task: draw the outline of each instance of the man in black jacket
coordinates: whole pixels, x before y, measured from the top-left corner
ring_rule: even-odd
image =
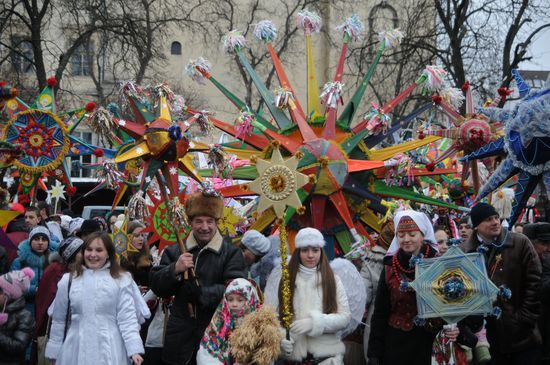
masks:
[[[159,296],[164,298],[175,296],[166,328],[162,359],[167,364],[196,364],[196,353],[203,334],[223,296],[225,285],[233,279],[245,276],[245,264],[242,252],[227,239],[222,237],[217,227],[217,220],[221,218],[223,213],[223,199],[214,192],[197,192],[186,198],[185,210],[190,222],[192,231],[186,241],[187,252],[182,254],[176,244],[165,249],[159,266],[152,268],[150,288]],[[190,275],[193,268],[195,276]],[[187,279],[185,272],[189,273]]]
[[[499,216],[494,207],[486,203],[479,203],[471,209],[471,218],[474,232],[468,241],[462,243],[461,247],[466,252],[484,252],[489,279],[498,287],[504,286],[511,290],[511,298],[507,299],[499,297],[496,304],[503,311],[499,318],[491,317],[487,318],[487,333],[493,365],[537,364],[540,358],[541,336],[536,324],[540,315],[540,302],[538,293],[541,276],[541,265],[532,243],[524,235],[508,231],[502,228]]]
[[[538,255],[542,265],[542,275],[539,290],[539,298],[542,304],[542,314],[538,321],[538,325],[542,336],[542,365],[550,365],[550,223],[544,222],[529,224],[525,226],[524,233],[532,242]]]

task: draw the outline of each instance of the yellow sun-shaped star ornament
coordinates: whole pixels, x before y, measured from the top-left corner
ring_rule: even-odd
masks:
[[[256,166],[258,173],[258,178],[249,184],[249,189],[259,195],[259,203],[256,211],[260,213],[271,207],[274,209],[276,216],[282,218],[287,206],[298,208],[302,205],[297,190],[307,184],[309,180],[308,176],[297,171],[299,159],[295,156],[288,159],[284,160],[278,148],[274,148],[271,161],[261,159],[257,159]]]
[[[218,223],[218,227],[222,233],[226,233],[232,236],[236,236],[237,232],[236,233],[235,225],[243,222],[244,218],[237,213],[236,210],[232,207],[225,206],[223,210],[223,215],[222,219],[220,219]]]

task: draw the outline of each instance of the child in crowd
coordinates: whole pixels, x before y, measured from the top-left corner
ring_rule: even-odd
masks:
[[[1,276],[0,277],[0,365],[13,365],[20,364],[24,357],[26,350],[31,342],[34,324],[34,320],[32,315],[29,311],[25,309],[25,301],[24,294],[29,289],[31,281],[34,276],[33,270],[29,268],[25,268],[20,271],[12,271]]]
[[[246,315],[259,309],[260,305],[260,301],[256,290],[250,282],[246,279],[238,278],[230,282],[226,289],[224,296],[202,338],[197,357],[197,365],[230,365],[236,364],[229,345],[229,336],[239,325]]]

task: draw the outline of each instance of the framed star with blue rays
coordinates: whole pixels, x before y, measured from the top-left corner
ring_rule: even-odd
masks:
[[[435,258],[421,260],[416,266],[416,279],[409,284],[416,292],[418,317],[423,319],[440,317],[448,323],[456,323],[467,316],[472,315],[489,315],[493,309],[493,303],[499,290],[488,278],[484,259],[482,253],[463,253],[461,249],[453,245],[443,256]]]

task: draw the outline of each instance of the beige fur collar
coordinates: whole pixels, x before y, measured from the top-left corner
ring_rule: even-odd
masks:
[[[218,230],[214,236],[210,241],[204,248],[207,248],[217,253],[219,253],[220,250],[222,246],[223,240],[223,238]],[[193,233],[191,232],[186,241],[186,245],[188,250],[190,250],[197,246],[198,246],[198,244],[195,238]]]

